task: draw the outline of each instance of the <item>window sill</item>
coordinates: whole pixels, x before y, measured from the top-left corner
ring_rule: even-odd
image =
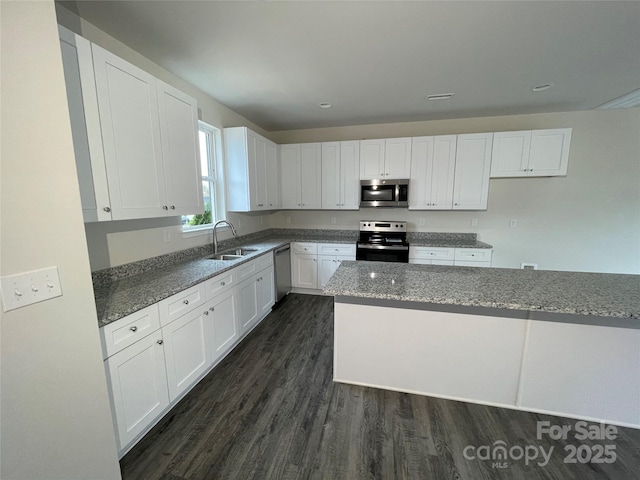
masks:
[[[183,238],[188,238],[200,236],[207,235],[211,234],[213,225],[205,225],[201,227],[194,227],[187,230],[183,230],[182,235]]]

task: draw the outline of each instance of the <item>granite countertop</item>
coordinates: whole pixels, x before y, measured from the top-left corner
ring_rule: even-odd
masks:
[[[636,319],[640,319],[640,275],[612,274],[468,267],[344,261],[330,280],[323,292],[329,295],[474,307],[484,307],[502,309]]]
[[[257,250],[241,259],[223,261],[203,258],[213,253],[211,245],[194,249],[190,252],[171,254],[128,265],[113,268],[106,272],[94,272],[94,294],[99,326],[102,327],[136,311],[151,305],[266,253],[270,252],[282,245],[295,241],[302,241],[322,243],[355,243],[357,239],[357,231],[353,234],[348,231],[309,233],[288,230],[252,240],[245,240],[239,243],[227,241],[220,242],[220,252],[240,246]]]
[[[483,242],[478,241],[476,234],[468,233],[444,233],[422,232],[408,232],[407,237],[410,246],[452,248],[473,248],[492,249],[493,246]]]

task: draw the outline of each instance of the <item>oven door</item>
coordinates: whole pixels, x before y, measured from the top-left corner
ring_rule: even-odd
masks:
[[[356,260],[391,262],[408,263],[409,259],[409,247],[405,245],[381,245],[363,244],[357,243]]]
[[[392,183],[386,184],[379,183],[376,181],[361,181],[360,206],[363,207],[396,206],[398,206],[398,197],[397,184]]]

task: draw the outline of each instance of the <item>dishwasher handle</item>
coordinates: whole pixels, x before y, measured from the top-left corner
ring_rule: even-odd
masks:
[[[276,256],[283,254],[291,249],[289,244],[286,245],[276,250],[275,255],[276,253]]]

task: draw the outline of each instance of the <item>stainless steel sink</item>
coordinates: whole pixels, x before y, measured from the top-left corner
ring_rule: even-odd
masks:
[[[216,254],[206,257],[207,259],[220,260],[235,260],[246,256],[252,253],[257,251],[257,249],[238,248],[227,253]]]
[[[235,260],[241,258],[243,258],[243,255],[229,254],[215,254],[217,255],[213,255],[206,257],[207,259],[220,260]]]

